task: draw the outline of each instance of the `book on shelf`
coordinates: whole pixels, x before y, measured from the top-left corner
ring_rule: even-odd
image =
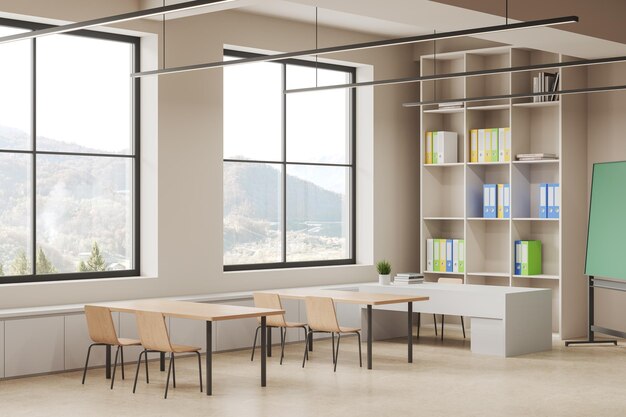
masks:
[[[393,285],[410,285],[421,284],[424,282],[424,278],[418,279],[407,281],[397,280],[397,279],[398,278],[394,279]]]
[[[406,279],[406,280],[423,278],[423,275],[419,273],[413,272],[407,272],[405,273],[400,273],[396,274],[396,278],[401,279]]]
[[[551,153],[530,153],[526,154],[517,154],[515,158],[519,161],[523,161],[544,160],[557,160],[558,158],[559,157],[555,154]]]
[[[560,79],[559,73],[538,72],[538,75],[533,77],[532,85],[533,93],[550,93],[558,90],[559,77]],[[540,102],[557,101],[559,97],[555,94],[548,94],[550,95],[533,96],[533,102]]]

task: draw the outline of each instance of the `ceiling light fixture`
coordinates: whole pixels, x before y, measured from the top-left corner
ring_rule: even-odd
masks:
[[[227,61],[221,61],[175,67],[166,69],[145,71],[132,74],[132,77],[139,77],[171,74],[231,66],[256,62],[267,62],[299,57],[374,48],[379,47],[392,46],[423,42],[427,41],[447,39],[491,33],[550,26],[578,22],[579,18],[576,15],[509,24],[499,25],[422,35],[361,43],[306,50]]]
[[[227,3],[235,0],[195,0],[182,3],[166,6],[142,10],[80,22],[63,25],[2,37],[0,37],[0,44],[10,42],[27,39],[31,39],[43,36],[66,33],[83,29],[128,21],[176,12],[185,11],[208,6]]]

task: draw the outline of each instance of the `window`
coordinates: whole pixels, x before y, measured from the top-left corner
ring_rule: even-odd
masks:
[[[355,90],[339,90],[286,94],[284,90],[316,86],[349,83],[355,79],[355,68],[297,60],[236,65],[224,68],[224,253],[223,258],[225,271],[253,269],[346,264],[355,262],[354,194],[355,176]],[[239,59],[256,55],[226,50],[225,60]]]
[[[43,281],[138,275],[138,174],[139,170],[138,127],[138,81],[132,80],[129,74],[139,69],[139,38],[87,31],[0,44],[0,146],[0,283]],[[47,27],[43,25],[0,18],[0,37]]]

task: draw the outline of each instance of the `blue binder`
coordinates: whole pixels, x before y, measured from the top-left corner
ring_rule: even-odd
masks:
[[[539,218],[548,218],[548,197],[549,189],[548,184],[540,184],[539,197]]]
[[[446,244],[446,272],[453,272],[453,240],[451,239],[447,239]]]
[[[560,214],[560,188],[559,184],[548,184],[548,218],[559,218]]]
[[[515,254],[514,258],[515,264],[515,270],[514,274],[517,275],[521,275],[521,259],[522,245],[521,240],[516,240],[515,243]]]
[[[503,217],[506,218],[510,218],[510,184],[504,184],[504,195],[503,199],[504,213]]]
[[[496,196],[497,190],[497,184],[485,184],[483,189],[484,193],[483,204],[483,218],[497,218],[497,200]]]

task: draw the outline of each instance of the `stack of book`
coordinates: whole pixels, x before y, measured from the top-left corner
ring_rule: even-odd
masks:
[[[516,156],[517,160],[522,161],[548,160],[554,160],[558,159],[558,155],[551,153],[530,153],[526,154],[517,154]]]
[[[533,77],[533,93],[554,92],[558,90],[559,77],[559,73],[555,73],[539,72],[538,76]],[[556,101],[558,100],[558,96],[554,94],[542,96],[533,96],[533,102],[541,102]]]
[[[462,101],[458,101],[456,102],[440,103],[437,107],[441,110],[454,109],[458,109],[463,108],[463,104],[464,105]]]
[[[412,273],[399,273],[395,276],[394,281],[394,285],[404,285],[419,284],[424,282],[424,278],[423,275],[416,273]]]

